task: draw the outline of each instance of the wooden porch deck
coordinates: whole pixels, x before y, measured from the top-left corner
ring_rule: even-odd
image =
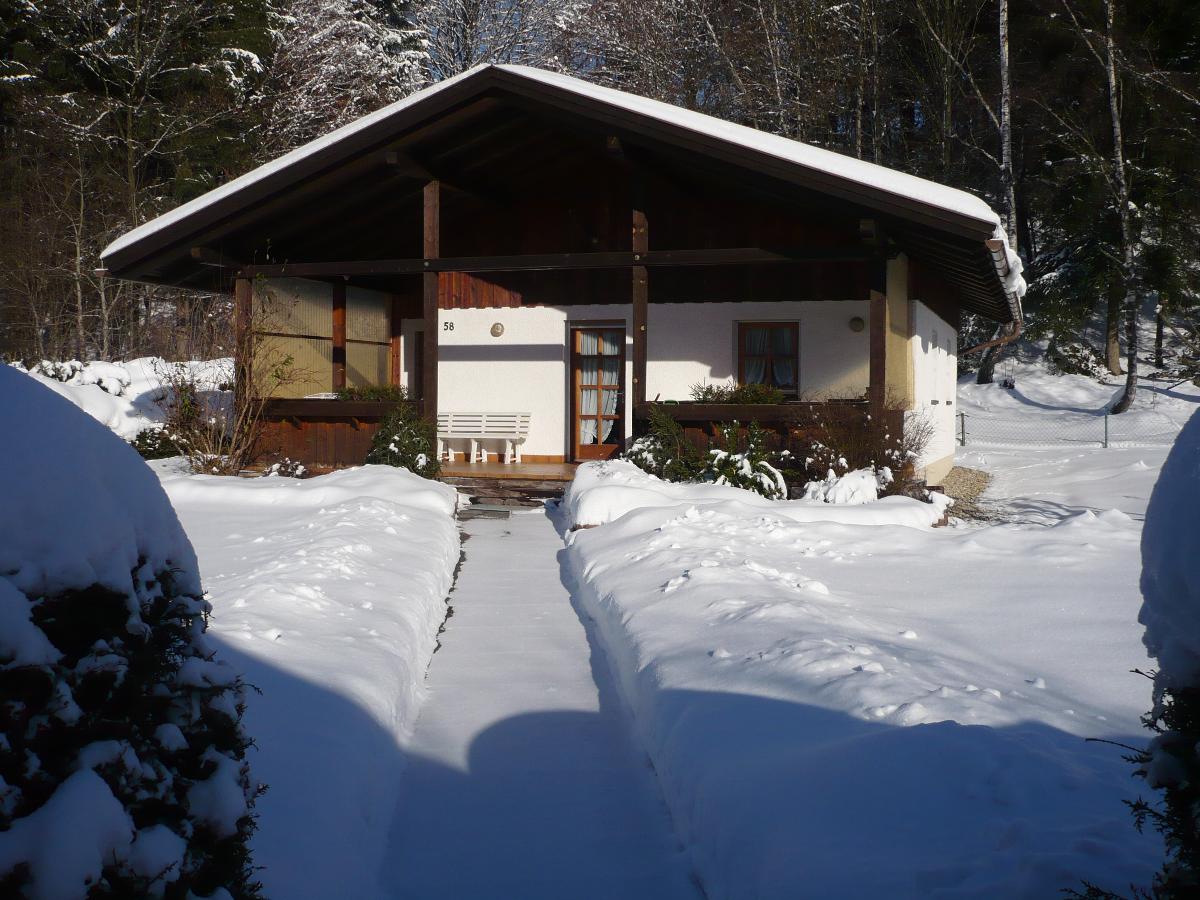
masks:
[[[578,463],[541,463],[527,462],[506,464],[501,462],[472,463],[460,461],[452,463],[442,463],[440,478],[467,479],[508,480],[549,482],[568,482],[573,479]]]

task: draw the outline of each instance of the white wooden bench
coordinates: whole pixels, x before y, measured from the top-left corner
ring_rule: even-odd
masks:
[[[447,443],[452,440],[470,440],[470,462],[486,462],[487,450],[480,446],[481,441],[492,440],[503,441],[505,446],[505,463],[521,462],[521,446],[528,435],[531,413],[497,412],[439,412],[437,430],[438,456],[440,460],[444,453],[449,463],[454,461],[454,451]]]

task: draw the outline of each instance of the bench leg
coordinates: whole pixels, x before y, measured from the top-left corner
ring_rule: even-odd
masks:
[[[505,439],[505,449],[504,458],[505,464],[511,464],[513,460],[513,444],[511,440]]]
[[[442,459],[445,453],[445,442],[440,438],[438,438],[436,443],[437,449],[437,459],[440,460]]]
[[[478,461],[478,441],[475,439],[470,439],[470,462],[474,463]]]
[[[522,452],[521,450],[523,442],[522,438],[515,443],[515,453],[516,461],[518,464],[522,462]]]

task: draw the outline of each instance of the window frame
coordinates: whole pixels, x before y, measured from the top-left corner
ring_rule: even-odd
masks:
[[[788,329],[792,332],[793,348],[792,361],[795,373],[794,384],[791,389],[777,388],[790,397],[798,397],[800,392],[800,322],[796,320],[771,320],[767,321],[755,320],[753,321],[738,321],[736,331],[736,369],[738,386],[745,386],[746,334],[748,328]],[[768,352],[764,357],[753,356],[765,360],[765,371],[768,376],[767,384],[773,387],[774,361],[773,341],[768,340]]]

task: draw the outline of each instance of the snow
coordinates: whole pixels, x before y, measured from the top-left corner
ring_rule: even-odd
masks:
[[[775,157],[788,163],[894,195],[897,199],[916,200],[944,211],[976,220],[994,228],[994,238],[1002,241],[1007,262],[1006,290],[1020,297],[1026,292],[1019,259],[1009,246],[998,215],[982,199],[970,193],[855,158],[658,101],[592,83],[560,73],[519,65],[501,65],[493,67],[513,76],[604,103],[642,117],[724,141],[733,146]],[[436,96],[451,86],[474,77],[493,66],[481,65],[431,86],[335,130],[299,148],[126,233],[103,250],[101,258],[110,257],[157,232],[174,225],[224,199],[276,175],[331,146]]]
[[[91,362],[43,363],[26,374],[70,401],[126,440],[133,440],[141,430],[160,424],[164,417],[160,402],[164,395],[162,382],[173,366],[182,366],[202,389],[213,391],[233,381],[233,366],[231,358],[181,363],[171,363],[157,357],[143,357],[120,363],[95,361]],[[60,377],[51,377],[43,372],[60,372]]]
[[[187,805],[191,815],[209,827],[218,838],[227,838],[236,835],[238,820],[246,814],[247,808],[245,794],[239,782],[240,765],[225,755],[209,750],[200,757],[204,765],[213,767],[211,772],[205,779],[195,782],[188,790]]]
[[[740,515],[766,514],[795,522],[842,521],[879,525],[896,524],[931,526],[942,517],[941,508],[906,497],[892,496],[861,506],[836,505],[816,500],[780,501],[769,500],[752,491],[725,485],[705,483],[678,484],[660,480],[624,460],[585,463],[579,467],[563,498],[562,507],[570,527],[590,527],[613,521],[633,511],[659,507],[671,508],[684,504],[700,509],[723,506]]]
[[[632,744],[603,662],[590,659],[589,636],[573,608],[559,568],[560,536],[544,510],[520,511],[507,520],[470,520],[464,561],[451,601],[454,611],[429,672],[429,697],[414,732],[383,878],[389,896],[475,898],[638,898],[699,900],[650,770]]]
[[[1150,684],[1129,670],[1148,665],[1137,622],[1140,524],[1166,448],[1073,446],[1063,448],[967,447],[959,461],[995,473],[986,497],[1003,518],[999,523],[936,529],[871,514],[882,502],[851,506],[734,500],[641,478],[618,467],[583,467],[563,504],[568,515],[603,525],[570,534],[565,566],[578,583],[576,602],[592,618],[639,739],[652,760],[676,826],[708,897],[1049,896],[1087,880],[1117,890],[1148,882],[1163,858],[1160,838],[1136,833],[1124,804],[1139,789],[1119,747],[1083,741],[1091,736],[1142,747],[1148,741],[1139,719],[1150,706]],[[1185,487],[1197,479],[1194,429],[1191,447],[1163,477],[1189,518],[1164,517],[1165,570],[1194,576],[1196,518]],[[1070,413],[1032,368],[1016,378],[1024,399],[998,387],[966,391],[971,406],[1020,421],[1026,406],[1043,404],[1047,424]],[[1132,414],[1170,426],[1196,407],[1195,393],[1151,386]],[[1176,581],[1167,588],[1176,606],[1146,637],[1200,632],[1200,623]],[[1071,376],[1057,383],[1068,405],[1091,403],[1109,388]],[[810,517],[809,508],[822,506],[835,515]]]
[[[1100,446],[1104,435],[1104,413],[1119,399],[1124,387],[1124,377],[1107,378],[1102,382],[1083,375],[1059,375],[1050,373],[1037,356],[1003,361],[997,371],[997,384],[977,385],[970,374],[960,378],[958,386],[958,409],[967,415],[968,449],[977,445],[1021,447],[1037,444],[1065,446]],[[1170,446],[1200,400],[1200,390],[1190,384],[1144,376],[1140,379],[1138,399],[1131,410],[1108,418],[1110,444],[1120,446]],[[1003,376],[1011,377],[1016,385],[1011,390],[998,383]]]
[[[183,593],[199,593],[193,551],[155,476],[131,447],[113,439],[105,425],[81,418],[73,405],[54,397],[48,387],[8,366],[0,366],[0,434],[5,435],[5,464],[11,476],[6,483],[4,515],[0,520],[0,605],[8,622],[13,616],[11,589],[30,595],[99,583],[130,597],[130,616],[137,617],[134,578],[138,569],[153,572],[176,567]],[[27,629],[18,625],[17,639],[25,653],[46,653],[29,644]]]
[[[404,760],[401,748],[425,696],[424,673],[433,653],[459,551],[454,489],[390,467],[369,466],[305,480],[285,478],[246,479],[184,474],[172,460],[152,462],[195,547],[213,610],[208,636],[224,659],[262,692],[248,695],[244,726],[256,743],[249,756],[255,777],[270,787],[255,805],[260,823],[250,845],[268,895],[290,898],[379,897],[377,878]],[[192,799],[193,811],[204,811],[215,822],[231,821],[234,796],[215,783]],[[178,738],[165,731],[157,736],[163,744]]]
[[[82,769],[68,776],[41,807],[31,814],[15,821],[0,841],[0,872],[10,871],[18,862],[29,861],[32,882],[28,887],[28,900],[73,900],[84,896],[85,886],[99,878],[106,860],[125,854],[134,835],[133,822],[103,780],[91,769]]]
[[[151,883],[152,896],[162,897],[168,884],[178,880],[187,849],[186,841],[163,825],[154,825],[138,830],[127,858],[129,865],[133,872],[146,878],[155,880]]]
[[[1200,547],[1200,413],[1188,422],[1167,459],[1147,509],[1141,547],[1143,566],[1141,589],[1144,600],[1138,619],[1145,627],[1144,642],[1150,654],[1157,658],[1160,687],[1193,687],[1200,683],[1200,564],[1196,561]]]
[[[805,487],[804,499],[836,504],[857,505],[873,502],[878,499],[878,489],[892,481],[892,473],[886,467],[877,472],[872,468],[864,468],[851,471],[839,476],[830,468],[825,479],[808,483]]]

